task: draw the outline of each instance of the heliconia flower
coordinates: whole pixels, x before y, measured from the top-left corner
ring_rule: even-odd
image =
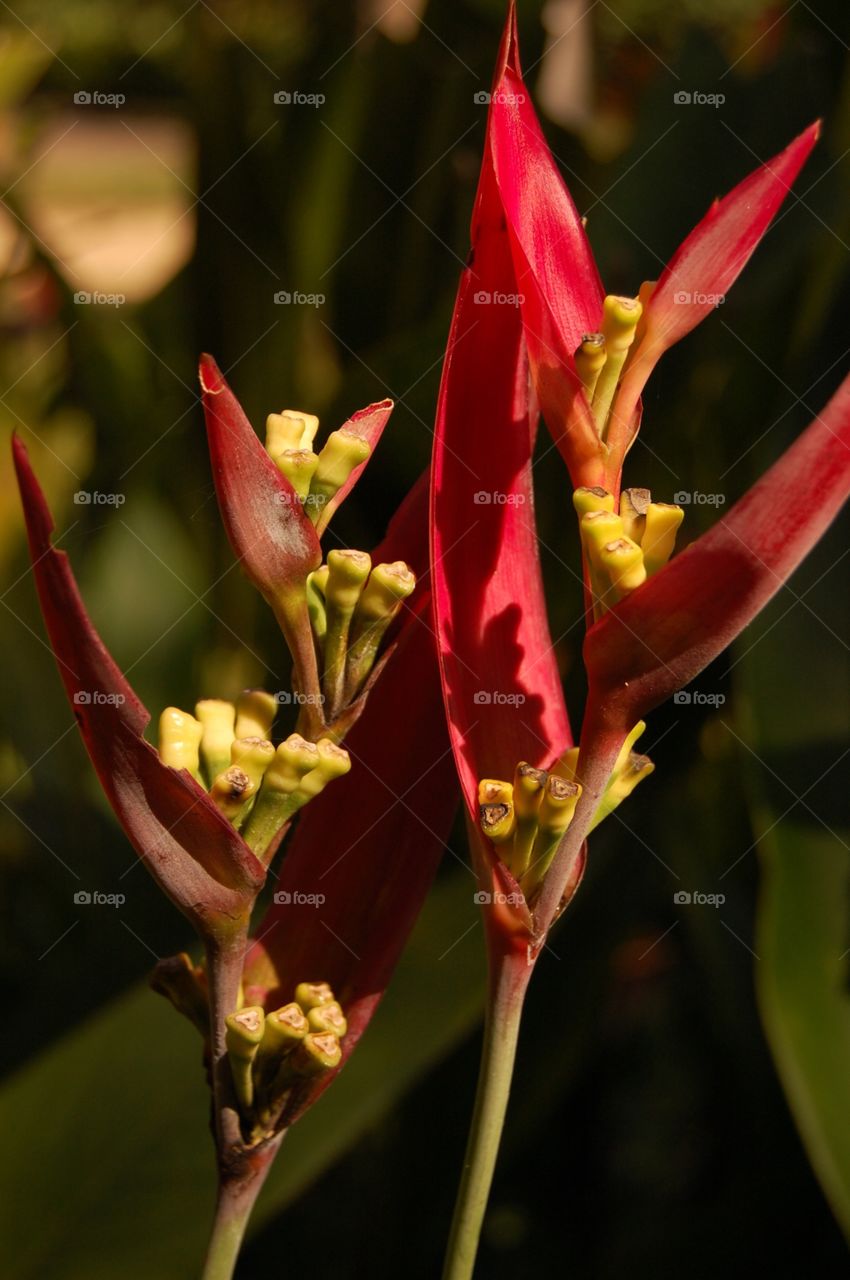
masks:
[[[584,654],[589,690],[582,730],[579,775],[584,792],[552,870],[552,881],[541,898],[540,921],[557,908],[557,877],[571,874],[571,861],[580,858],[585,833],[622,743],[636,721],[688,683],[734,640],[784,583],[829,526],[850,494],[850,379],[848,375],[821,414],[719,522],[597,620],[585,636]]]
[[[204,354],[199,371],[213,474],[218,500],[228,537],[247,577],[272,607],[293,657],[295,682],[304,698],[303,726],[309,738],[317,738],[327,727],[322,712],[321,682],[305,587],[309,575],[320,567],[322,556],[319,539],[328,522],[358,480],[392,412],[392,401],[381,401],[355,413],[328,441],[318,456],[311,448],[319,420],[287,411],[269,416],[265,449],[213,358]],[[350,712],[334,718],[337,739],[349,728],[364,704],[361,698]]]
[[[620,370],[610,372],[609,397],[601,412],[599,403],[592,403],[575,357],[587,335],[596,336],[607,327],[603,320],[604,292],[582,221],[544,138],[519,66],[514,8],[511,4],[495,79],[487,131],[487,151],[509,231],[515,274],[510,286],[522,299],[523,321],[535,383],[546,423],[568,466],[575,486],[602,485],[617,495],[623,460],[640,424],[640,394],[659,356],[700,322],[723,299],[759,243],[817,139],[820,125],[812,124],[781,153],[755,171],[724,198],[717,201],[672,256],[656,285],[643,286]]]
[[[545,766],[571,744],[570,729],[546,615],[535,530],[531,462],[537,412],[529,403],[527,367],[519,308],[502,302],[514,291],[512,263],[491,165],[486,156],[472,221],[472,256],[461,278],[442,376],[434,441],[431,522],[434,611],[450,736],[470,821],[472,847],[488,926],[496,946],[518,946],[524,954],[533,923],[518,885],[479,828],[479,781],[484,778],[512,778],[518,762]]]
[[[245,999],[270,1011],[293,1000],[297,985],[307,980],[329,983],[347,1021],[339,1067],[346,1061],[374,1012],[431,883],[457,804],[453,762],[448,745],[430,617],[427,560],[427,483],[420,482],[400,509],[377,553],[388,559],[402,558],[415,568],[420,586],[402,613],[397,645],[361,716],[346,741],[354,766],[350,775],[334,783],[320,804],[309,807],[292,839],[276,883],[275,901],[257,928],[257,939],[247,956],[244,974]],[[329,1083],[333,1073],[324,1073],[298,1101],[297,1114]]]
[[[53,521],[21,440],[13,438],[14,459],[27,527],[34,576],[44,618],[61,677],[90,758],[125,833],[153,877],[204,937],[243,924],[266,875],[265,868],[189,771],[167,766],[143,735],[150,716],[104,646],[85,609],[66,555],[52,546]]]

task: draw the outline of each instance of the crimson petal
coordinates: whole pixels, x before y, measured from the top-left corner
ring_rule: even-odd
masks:
[[[529,356],[542,409],[548,427],[577,485],[600,483],[603,454],[583,388],[576,372],[573,356],[585,333],[597,330],[601,321],[604,290],[582,221],[544,137],[519,67],[514,8],[512,4],[499,57],[488,123],[487,144],[509,233],[516,277],[514,288],[520,296]]]
[[[714,202],[708,212],[677,249],[659,279],[645,314],[645,334],[627,369],[608,434],[610,450],[619,466],[632,438],[632,418],[641,393],[660,356],[695,327],[721,302],[763,237],[818,138],[821,124],[816,122],[798,136],[780,154],[750,174],[725,197]]]
[[[615,706],[630,725],[692,679],[735,638],[772,597],[822,535],[850,493],[850,376],[808,428],[718,523],[601,620],[586,634],[585,659],[593,698]]]
[[[435,612],[447,713],[458,771],[469,812],[477,820],[477,783],[481,777],[510,778],[519,759],[542,765],[570,744],[570,731],[547,619],[537,547],[531,472],[533,433],[529,418],[528,381],[519,310],[515,306],[477,303],[476,295],[509,294],[513,288],[513,267],[491,166],[485,158],[473,237],[473,258],[462,276],[448,344],[437,411],[432,488],[432,565]]]
[[[141,737],[151,717],[109,654],[86,612],[66,555],[52,546],[53,519],[29,462],[25,446],[16,436],[13,440],[14,459],[26,521],[34,574],[44,619],[65,688],[95,770],[125,832],[148,869],[171,899],[197,926],[221,917],[242,917],[265,879],[265,870],[189,773],[164,766],[154,748]]]
[[[781,153],[752,173],[723,198],[714,202],[708,212],[677,249],[658,281],[646,312],[646,345],[662,352],[681,339],[714,309],[717,299],[722,299],[743,269],[767,230],[819,136],[820,122],[815,122],[791,142]]]
[[[229,540],[249,579],[271,603],[279,600],[293,584],[299,583],[321,563],[321,550],[316,532],[290,482],[282,475],[265,450],[212,356],[202,355],[199,371],[213,473],[218,499]]]

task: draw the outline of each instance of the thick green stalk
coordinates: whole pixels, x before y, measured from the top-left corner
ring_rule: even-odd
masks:
[[[226,1043],[225,1018],[237,1008],[247,937],[247,920],[235,928],[229,937],[207,941],[207,966],[210,1006],[211,1071],[219,1188],[214,1223],[201,1280],[231,1280],[249,1215],[282,1139],[282,1134],[259,1147],[246,1152],[242,1137]]]
[[[499,954],[491,952],[491,977],[476,1101],[444,1267],[443,1280],[470,1280],[473,1274],[481,1229],[490,1192],[509,1097],[523,1003],[533,966],[522,952]]]
[[[249,1217],[284,1136],[282,1133],[239,1164],[230,1176],[224,1176],[220,1182],[214,1223],[201,1280],[232,1280]]]

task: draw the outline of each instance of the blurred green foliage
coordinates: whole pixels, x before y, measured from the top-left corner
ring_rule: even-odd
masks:
[[[335,426],[352,410],[390,393],[398,404],[382,446],[334,529],[341,542],[369,548],[428,457],[440,367],[474,191],[485,113],[473,97],[488,86],[503,10],[497,0],[434,0],[400,32],[369,3],[35,3],[0,14],[2,227],[0,415],[27,438],[97,625],[152,711],[262,679],[286,688],[286,660],[269,616],[236,572],[218,522],[195,389],[197,352],[213,351],[256,424],[283,404],[313,410]],[[574,1275],[713,1276],[721,1269],[844,1275],[846,1249],[802,1146],[758,1020],[754,972],[784,1084],[832,1200],[848,1106],[838,1030],[846,1016],[847,807],[848,691],[845,520],[736,649],[699,679],[699,690],[727,697],[722,708],[670,705],[654,715],[646,740],[658,772],[596,837],[588,880],[535,975],[519,1058],[517,1083],[479,1269],[489,1279],[571,1269]],[[845,308],[850,232],[850,15],[841,0],[786,9],[762,2],[667,5],[627,0],[586,6],[580,56],[588,89],[571,100],[572,129],[546,125],[612,291],[629,291],[651,277],[710,202],[819,114],[825,135],[799,186],[725,306],[666,359],[653,381],[627,476],[664,494],[697,489],[734,500],[820,407],[848,367]],[[16,1030],[2,1041],[7,1176],[20,1186],[4,1242],[10,1276],[114,1277],[151,1219],[159,1231],[154,1272],[164,1280],[193,1275],[177,1207],[199,1203],[196,1180],[211,1159],[200,1079],[188,1041],[160,1008],[136,987],[154,960],[187,945],[184,925],[138,868],[97,789],[42,636],[8,472],[0,489],[4,697],[0,763],[0,960]],[[437,1275],[468,1119],[478,1046],[469,1030],[484,974],[475,908],[459,899],[452,861],[399,984],[350,1071],[305,1123],[304,1168],[285,1152],[239,1271],[246,1280],[275,1268],[284,1235],[293,1273],[325,1257],[340,1276]],[[577,548],[563,467],[541,434],[538,511],[554,633],[575,718],[582,700]],[[541,5],[520,4],[521,43],[532,89],[542,81]],[[122,912],[74,907],[78,888],[127,893]],[[673,904],[680,889],[725,893],[723,910]],[[126,293],[124,306],[75,305],[77,290]],[[674,92],[724,93],[723,107],[675,106]],[[73,504],[76,489],[123,494],[123,506]],[[120,107],[73,103],[78,92],[125,95]],[[717,517],[714,507],[692,506],[686,528],[693,534]],[[276,304],[275,293],[323,294],[321,306]],[[275,103],[279,92],[325,95],[322,106]],[[191,1124],[178,1125],[173,1107],[196,1084]],[[423,1001],[422,956],[433,958],[433,1000]],[[145,1158],[121,1157],[133,1134],[144,1140]],[[44,1223],[45,1253],[21,1247]],[[768,870],[759,907],[757,850]]]

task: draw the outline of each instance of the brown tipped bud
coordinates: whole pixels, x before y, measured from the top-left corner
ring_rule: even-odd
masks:
[[[237,816],[245,802],[256,792],[256,785],[242,769],[236,766],[232,766],[216,777],[210,790],[210,796],[225,817],[231,820]]]

